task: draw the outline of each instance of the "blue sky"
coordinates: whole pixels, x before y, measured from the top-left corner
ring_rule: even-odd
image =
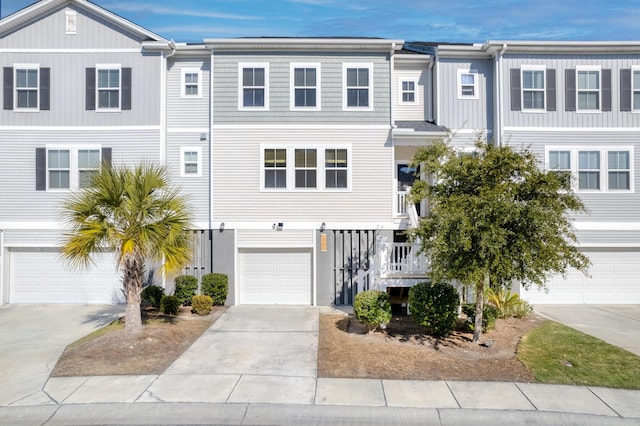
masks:
[[[366,1],[344,0],[151,0],[136,1],[116,0],[93,0],[97,4],[162,36],[179,41],[200,41],[204,38],[271,36],[359,36],[392,38],[416,41],[483,42],[487,40],[640,40],[640,0],[446,0],[370,0]],[[33,2],[23,0],[0,0],[3,17]]]

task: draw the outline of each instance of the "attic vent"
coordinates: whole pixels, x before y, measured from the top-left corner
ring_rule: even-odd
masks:
[[[65,10],[66,26],[66,34],[76,34],[76,11],[71,10],[67,10],[66,12]]]

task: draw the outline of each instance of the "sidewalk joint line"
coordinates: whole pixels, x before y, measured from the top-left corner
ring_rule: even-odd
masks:
[[[621,418],[625,418],[619,413],[598,395],[592,390],[590,386],[585,386],[593,395],[610,409],[617,415]]]
[[[542,411],[540,410],[539,409],[520,387],[517,382],[513,382],[516,387],[530,404],[532,405],[537,412],[538,412]]]

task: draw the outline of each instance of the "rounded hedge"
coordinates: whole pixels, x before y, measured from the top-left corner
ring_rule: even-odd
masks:
[[[213,301],[211,297],[206,295],[197,295],[192,297],[192,312],[194,312],[201,316],[209,314],[211,312]]]
[[[161,287],[153,285],[148,286],[143,288],[141,295],[141,301],[148,301],[156,310],[160,309],[161,300],[164,295],[164,289]]]
[[[379,327],[384,328],[391,320],[392,316],[391,307],[387,293],[379,290],[368,290],[359,293],[355,296],[354,303],[354,310],[355,318],[368,328],[368,332],[372,332]]]
[[[174,296],[163,296],[161,302],[161,310],[164,314],[171,315],[177,315],[179,311],[179,308],[181,304],[178,298]]]
[[[458,309],[460,301],[457,290],[450,284],[446,283],[439,283],[421,282],[410,289],[409,296],[409,305],[412,318],[420,325],[426,328],[431,335],[438,337],[443,337],[447,336],[455,329],[458,316]]]
[[[191,275],[181,275],[176,277],[174,281],[175,285],[174,296],[177,297],[181,304],[186,306],[190,305],[192,298],[196,294],[198,287],[198,280],[195,276]]]
[[[228,294],[228,276],[221,273],[209,273],[202,276],[201,293],[211,297],[214,305],[224,305]]]

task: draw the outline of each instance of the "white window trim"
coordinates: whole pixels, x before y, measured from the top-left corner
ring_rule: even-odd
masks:
[[[99,163],[102,164],[102,145],[91,144],[89,145],[46,145],[45,155],[46,157],[45,161],[46,167],[45,166],[46,174],[46,191],[51,192],[66,192],[75,191],[79,189],[78,151],[83,150],[98,150],[100,156]],[[49,163],[48,165],[49,157],[49,150],[68,150],[70,159],[69,176],[69,188],[50,188]]]
[[[477,69],[457,69],[457,91],[458,99],[464,100],[465,99],[471,100],[472,99],[479,99],[479,86],[478,79],[479,75]],[[474,75],[474,96],[464,95],[462,91],[462,86],[461,76],[464,74],[470,74]]]
[[[343,103],[343,111],[371,111],[375,108],[373,107],[374,77],[374,72],[373,63],[343,63],[342,83]],[[364,107],[348,106],[347,83],[347,70],[353,68],[364,68],[368,69],[369,74],[368,97],[368,106]]]
[[[31,63],[27,64],[22,64],[14,64],[13,74],[14,82],[13,88],[14,108],[15,112],[40,112],[40,64],[35,64]],[[18,108],[17,83],[17,74],[18,70],[37,70],[36,102],[36,107],[32,108]]]
[[[181,68],[181,98],[202,98],[202,70],[199,68]],[[186,94],[186,74],[197,74],[198,81],[197,84],[197,94]]]
[[[101,112],[121,112],[122,104],[122,69],[121,64],[96,64],[95,69],[95,106],[95,110]],[[118,102],[118,108],[103,108],[99,107],[99,94],[100,90],[99,83],[99,70],[119,70]]]
[[[635,107],[634,109],[634,92],[636,91],[640,92],[640,87],[635,88],[634,83],[634,73],[636,72],[640,73],[640,66],[636,65],[631,67],[631,109],[632,113],[640,113],[640,108],[636,109]]]
[[[547,91],[546,70],[546,66],[542,65],[527,65],[521,67],[521,111],[528,113],[547,113],[547,100],[546,95]],[[524,71],[543,71],[543,89],[525,89],[524,84]],[[543,104],[544,104],[542,108],[526,108],[524,101],[524,95],[525,91],[542,91],[543,95]]]
[[[180,177],[184,177],[188,178],[195,177],[202,177],[202,163],[203,165],[202,156],[202,147],[185,146],[180,148]],[[187,173],[185,167],[186,163],[184,157],[186,152],[197,152],[197,173]]]
[[[314,145],[285,143],[281,144],[260,144],[260,192],[352,192],[352,173],[353,169],[352,156],[352,146],[348,144],[341,145],[337,144],[312,144]],[[286,149],[287,160],[286,173],[286,188],[265,188],[265,180],[264,153],[265,149]],[[325,149],[347,149],[347,188],[326,188]],[[316,173],[316,188],[295,188],[295,149],[315,149],[317,162]]]
[[[265,62],[242,62],[238,64],[238,109],[246,111],[269,111],[269,63]],[[264,100],[264,106],[260,107],[254,106],[244,106],[243,102],[244,98],[243,93],[244,86],[243,85],[243,68],[263,68],[265,73]]]
[[[418,94],[419,92],[418,79],[414,78],[400,78],[398,82],[398,105],[415,105],[419,104],[419,98]],[[414,97],[414,101],[403,101],[403,94],[404,92],[403,87],[403,83],[410,82],[414,83],[414,91],[413,89]]]
[[[545,146],[545,166],[546,170],[551,170],[549,167],[549,151],[569,151],[571,164],[571,188],[577,193],[611,193],[620,194],[635,193],[634,178],[634,146]],[[600,190],[578,189],[578,175],[579,169],[578,156],[580,151],[596,151],[600,152]],[[609,170],[608,163],[608,151],[625,151],[629,152],[629,157],[630,165],[629,171],[630,189],[626,190],[622,189],[608,189],[608,174]]]
[[[321,111],[321,63],[290,63],[290,111]],[[316,84],[315,88],[316,92],[316,107],[295,106],[295,68],[314,68],[316,71]]]
[[[588,66],[580,65],[576,66],[575,75],[576,96],[575,103],[577,113],[587,114],[600,113],[602,112],[602,67],[598,65],[592,65]],[[579,86],[579,75],[578,77],[580,71],[598,71],[598,109],[580,109],[579,104],[579,95],[580,91]]]

